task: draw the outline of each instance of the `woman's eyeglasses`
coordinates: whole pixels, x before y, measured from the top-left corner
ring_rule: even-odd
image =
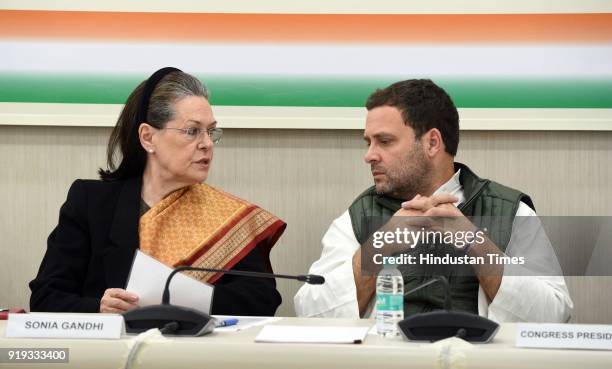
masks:
[[[206,134],[210,137],[211,141],[215,144],[219,143],[223,134],[223,130],[220,128],[214,128],[204,129],[196,127],[180,128],[165,127],[164,129],[174,130],[183,132],[183,133],[187,140],[192,141],[203,138],[203,135]]]

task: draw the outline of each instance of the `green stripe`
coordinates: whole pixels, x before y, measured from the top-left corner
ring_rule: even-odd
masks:
[[[313,78],[292,76],[287,78],[246,76],[210,77],[200,76],[212,92],[211,102],[215,105],[261,106],[361,107],[369,94],[377,88],[383,87],[401,78],[334,77],[330,78],[317,77]],[[433,79],[448,91],[458,107],[465,108],[612,108],[612,78],[596,79],[554,79],[540,80],[523,78],[519,79]],[[90,75],[14,75],[0,74],[0,102],[76,103],[122,104],[128,95],[146,76]]]

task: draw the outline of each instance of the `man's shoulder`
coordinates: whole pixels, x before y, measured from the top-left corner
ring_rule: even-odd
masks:
[[[355,198],[349,207],[349,209],[354,207],[354,206],[358,205],[364,201],[373,201],[370,199],[373,199],[376,195],[376,188],[375,186],[371,186],[365,190],[359,195]]]
[[[475,196],[479,196],[490,197],[515,204],[517,207],[519,202],[523,202],[530,207],[535,210],[533,203],[529,195],[522,191],[502,184],[487,178],[482,178],[473,172],[467,165],[456,162],[455,165],[455,170],[461,169],[460,182],[468,198]]]
[[[521,190],[517,189],[507,186],[495,181],[491,181],[488,183],[487,190],[488,194],[511,201],[517,201],[523,203],[535,211],[535,207],[529,195]]]
[[[492,180],[489,180],[488,185],[488,191],[492,193],[499,194],[505,194],[510,193],[514,194],[523,193],[523,191],[514,188],[500,183]]]

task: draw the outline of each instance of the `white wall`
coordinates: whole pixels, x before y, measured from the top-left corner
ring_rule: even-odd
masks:
[[[289,224],[286,232],[272,252],[274,271],[290,273],[304,272],[320,254],[320,239],[331,221],[343,212],[355,196],[372,183],[368,169],[362,160],[365,147],[359,130],[299,130],[229,129],[216,150],[209,183],[258,204],[283,218]],[[68,187],[75,178],[95,178],[96,169],[104,164],[106,140],[111,129],[87,127],[42,127],[0,126],[0,202],[3,206],[0,218],[0,306],[28,306],[29,290],[26,285],[35,275],[46,246],[46,237],[56,224],[59,208],[65,199]],[[612,132],[463,131],[457,160],[467,163],[480,174],[531,194],[541,215],[612,215]],[[608,287],[612,278],[575,278],[567,280],[576,307],[574,321],[612,323],[612,290]],[[293,296],[299,287],[298,282],[278,281],[284,302],[276,315],[293,316]]]

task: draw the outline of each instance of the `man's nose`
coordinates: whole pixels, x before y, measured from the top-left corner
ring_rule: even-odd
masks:
[[[380,160],[380,156],[377,152],[374,145],[370,145],[365,155],[364,154],[364,159],[365,163],[371,164],[372,163],[378,163]]]

